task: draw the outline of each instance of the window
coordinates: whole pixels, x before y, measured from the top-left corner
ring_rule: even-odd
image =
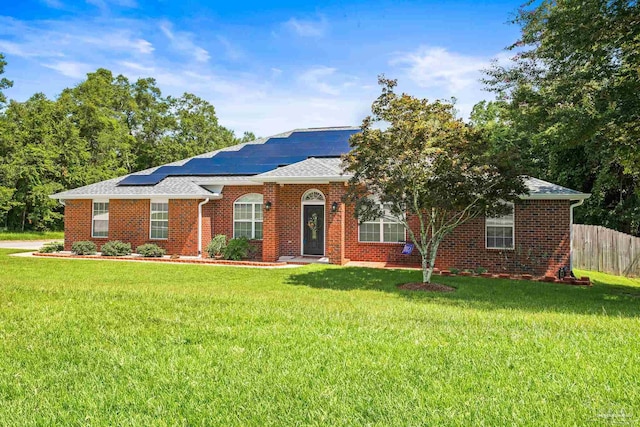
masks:
[[[248,194],[238,198],[234,204],[234,238],[245,237],[249,239],[254,239],[261,240],[263,236],[263,217],[262,212],[263,196],[260,194]]]
[[[92,237],[97,238],[104,238],[108,237],[109,221],[109,202],[107,201],[97,202],[99,201],[94,201],[93,204],[92,227]]]
[[[150,239],[168,239],[169,206],[168,201],[151,201],[150,214]]]
[[[388,208],[384,208],[384,215],[380,218],[372,221],[365,221],[359,225],[359,242],[380,242],[391,243],[404,242],[406,239],[404,226],[395,218],[393,216]]]
[[[486,223],[486,247],[492,249],[514,249],[514,213],[513,204],[509,204],[512,209],[511,213],[500,217],[487,217],[485,221]]]

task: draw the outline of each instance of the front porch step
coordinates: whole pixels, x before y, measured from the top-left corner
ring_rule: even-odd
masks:
[[[281,256],[278,260],[278,262],[282,262],[290,264],[309,264],[314,263],[325,264],[329,264],[329,260],[328,257],[310,256]]]

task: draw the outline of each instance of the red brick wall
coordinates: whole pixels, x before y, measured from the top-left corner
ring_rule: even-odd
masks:
[[[345,221],[346,258],[358,261],[366,261],[385,262],[395,264],[420,265],[420,257],[418,252],[415,248],[412,255],[408,256],[401,254],[404,244],[402,243],[389,243],[359,242],[359,230],[358,221],[354,215],[355,210],[353,204],[346,207],[347,211]],[[415,224],[412,229],[418,229],[417,224]],[[405,240],[410,241],[408,233]]]
[[[254,186],[248,186],[225,186],[223,190],[223,198],[209,202],[207,205],[211,205],[212,213],[212,219],[211,232],[213,236],[220,234],[226,235],[228,239],[233,238],[233,206],[235,201],[240,197],[246,194],[253,193],[263,194],[263,187],[258,185]],[[255,240],[250,242],[255,249],[253,259],[262,260],[262,240]],[[206,249],[207,240],[202,247]]]
[[[91,238],[92,210],[92,200],[65,200],[64,214],[65,250],[69,251],[73,242],[79,241],[94,240]],[[95,239],[96,244],[101,244],[105,242],[105,239]]]
[[[485,218],[478,218],[459,227],[442,242],[436,264],[437,268],[474,268],[480,266],[486,268],[491,272],[527,273],[536,275],[551,274],[556,275],[558,268],[569,265],[570,239],[570,201],[552,200],[526,200],[515,205],[515,250],[507,250],[485,249]]]
[[[212,227],[213,227],[213,208],[214,204],[212,200],[203,205],[202,210],[202,254],[204,257],[208,257],[208,253],[206,252],[206,248],[208,244],[211,240],[214,235]],[[199,203],[203,201],[198,201]]]
[[[558,269],[569,264],[570,240],[570,202],[555,200],[526,200],[516,205],[515,216],[515,249],[509,250],[485,249],[485,218],[478,218],[459,227],[443,241],[439,248],[436,266],[441,269],[455,268],[462,269],[473,269],[482,267],[492,272],[527,273],[536,275],[556,274]],[[416,248],[411,256],[401,255],[402,244],[384,243],[358,243],[358,224],[353,215],[353,207],[349,206],[346,221],[346,257],[352,260],[385,262],[397,264],[420,265],[420,257]]]
[[[162,243],[156,243],[165,248],[169,254],[176,254],[194,256],[198,255],[198,204],[203,200],[189,199],[169,199],[169,224],[168,239],[165,241],[157,241]]]
[[[345,223],[346,209],[345,205],[341,200],[346,188],[343,183],[334,182],[330,184],[329,193],[327,198],[326,211],[327,219],[326,254],[331,263],[342,265],[347,262],[345,246],[346,242],[345,237]],[[333,203],[337,203],[337,209],[333,213],[332,208]]]
[[[262,260],[269,262],[277,261],[279,257],[279,249],[280,235],[279,230],[282,224],[280,212],[280,205],[279,201],[280,185],[273,183],[265,183],[263,190],[263,203],[271,202],[271,207],[269,211],[263,210],[263,235],[269,237],[263,240],[262,255]]]
[[[92,214],[92,200],[67,200],[65,208],[65,250],[70,250],[73,242],[85,240],[93,241],[100,248],[104,243],[114,240],[120,240],[127,243],[131,243],[133,251],[138,246],[145,243],[154,243],[166,249],[169,254],[178,254],[190,256],[197,256],[197,207],[199,200],[169,200],[169,235],[167,240],[153,240],[149,238],[150,228],[150,199],[110,199],[109,204],[109,232],[106,238],[91,238]]]
[[[387,262],[397,264],[420,264],[417,249],[412,256],[401,256],[402,244],[358,242],[358,224],[353,215],[353,206],[344,206],[340,200],[346,188],[340,182],[327,185],[307,185],[225,186],[223,199],[211,201],[203,207],[203,251],[213,235],[224,234],[230,239],[233,235],[233,205],[237,198],[248,193],[265,194],[264,202],[272,201],[272,210],[264,213],[265,255],[270,261],[282,255],[297,256],[301,254],[301,199],[304,192],[312,188],[322,191],[325,196],[325,253],[332,263],[342,264],[348,260]],[[536,275],[555,274],[561,266],[568,265],[570,201],[538,201],[528,200],[515,205],[515,250],[494,250],[485,248],[485,223],[482,217],[459,227],[441,243],[436,263],[437,268],[486,268],[491,272],[530,273]],[[169,239],[150,241],[149,236],[150,200],[119,200],[111,199],[109,237],[104,239],[91,238],[92,200],[67,200],[65,211],[65,249],[69,250],[73,241],[92,240],[99,246],[110,240],[119,240],[132,243],[132,247],[149,242],[157,243],[171,254],[197,255],[197,220],[199,200],[169,200]],[[263,241],[251,241],[256,250],[253,259],[262,259]],[[340,205],[337,212],[331,213],[331,204],[335,201]],[[269,238],[269,230],[278,236],[274,239]]]

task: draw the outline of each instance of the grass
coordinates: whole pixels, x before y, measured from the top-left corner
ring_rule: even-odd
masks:
[[[272,270],[242,268],[8,257],[7,250],[0,252],[0,422],[13,425],[381,425],[602,425],[620,422],[630,425],[640,422],[640,281],[595,274],[592,289],[564,285],[440,276],[437,280],[459,288],[455,293],[439,294],[398,291],[395,284],[419,280],[420,272],[319,266]]]
[[[62,240],[64,239],[64,231],[55,231],[39,232],[33,231],[23,232],[19,232],[0,230],[0,241],[5,240],[17,241],[22,240],[51,240],[55,239]]]

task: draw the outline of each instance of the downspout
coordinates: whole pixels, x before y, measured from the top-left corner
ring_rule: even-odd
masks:
[[[584,203],[584,199],[581,199],[581,200],[575,203],[570,205],[570,248],[569,269],[570,273],[573,273],[573,228],[574,212],[574,208],[580,206]]]
[[[207,197],[206,199],[198,204],[198,257],[202,257],[202,208],[204,204],[208,203],[210,199]]]

